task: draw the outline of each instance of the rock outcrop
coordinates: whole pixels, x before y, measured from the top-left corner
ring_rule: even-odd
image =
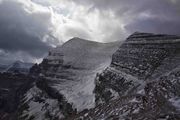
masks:
[[[96,92],[98,97],[98,94],[102,95],[106,93],[109,94],[111,94],[107,91],[113,91],[118,92],[119,95],[122,96],[126,94],[131,94],[128,92],[135,91],[132,89],[136,89],[144,85],[144,83],[152,81],[157,79],[161,76],[167,74],[180,65],[180,37],[176,36],[164,35],[160,35],[144,33],[134,33],[134,34],[127,38],[127,39],[119,48],[113,55],[111,65],[101,74],[97,76],[97,91],[100,87],[104,86],[103,90],[99,90],[100,92],[104,91],[105,93],[100,93]],[[106,97],[99,101],[108,101],[106,100],[112,97],[106,98],[108,96],[106,95],[103,96],[107,96]]]
[[[171,35],[167,35],[143,33],[135,33],[130,36],[126,40],[113,55],[111,65],[105,69],[102,73],[97,75],[96,80],[96,86],[94,91],[96,96],[96,103],[97,107],[89,111],[79,115],[79,118],[88,119],[128,119],[149,119],[158,119],[162,118],[167,119],[180,119],[180,113],[179,109],[180,103],[180,75],[180,37]]]

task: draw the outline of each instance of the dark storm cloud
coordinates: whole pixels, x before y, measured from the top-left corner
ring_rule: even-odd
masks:
[[[33,13],[33,8],[26,6],[22,3],[14,0],[3,0],[0,4],[0,49],[7,52],[14,54],[16,54],[16,52],[23,52],[33,57],[40,58],[47,52],[50,47],[49,43],[43,41],[43,37],[49,32],[50,14],[49,15],[46,11],[44,12],[39,12]]]
[[[44,53],[45,52],[51,47],[49,46],[45,43],[41,41],[38,37],[32,36],[25,33],[24,32],[24,31],[18,29],[14,29],[11,31],[10,31],[6,29],[1,29],[2,28],[3,28],[0,24],[0,35],[1,33],[0,38],[0,48],[4,50],[14,52],[18,51],[22,51],[26,52],[31,55],[37,57],[41,57]]]

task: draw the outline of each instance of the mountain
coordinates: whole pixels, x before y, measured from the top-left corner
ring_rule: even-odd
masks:
[[[15,62],[9,65],[6,65],[4,68],[3,72],[8,72],[13,73],[17,72],[21,73],[28,74],[28,73],[30,69],[33,65],[33,63],[27,63],[20,61],[15,61]]]
[[[0,119],[5,120],[87,120],[167,120],[180,120],[180,36],[171,35],[135,32],[135,33],[131,35],[123,42],[102,43],[94,42],[77,38],[73,38],[61,46],[58,47],[49,51],[49,55],[43,59],[42,63],[33,65],[30,70],[28,75],[21,76],[8,73],[4,73],[3,77],[4,83],[10,82],[12,85],[5,84],[5,87],[1,84],[2,91],[6,93],[2,100],[6,101],[10,100],[7,107],[0,99],[0,105],[5,105],[2,110],[0,108]],[[15,88],[16,88],[17,92],[6,92],[11,88]],[[11,107],[15,105],[14,109],[11,112],[4,108]],[[19,84],[24,80],[29,81],[22,84]],[[18,104],[10,101],[12,100],[16,100]],[[21,82],[12,82],[12,80],[21,81]],[[11,96],[21,96],[19,97],[9,97]],[[13,89],[9,90],[12,91],[16,91]]]
[[[48,117],[52,119],[61,118],[68,116],[82,110],[87,109],[93,108],[95,105],[95,95],[93,91],[95,87],[94,80],[96,74],[100,72],[110,65],[112,55],[117,49],[120,43],[119,42],[107,43],[102,43],[94,42],[77,38],[73,38],[61,46],[54,49],[50,50],[49,54],[43,61],[40,65],[34,65],[30,71],[32,75],[36,76],[36,75],[46,79],[38,81],[36,85],[28,91],[24,98],[24,102],[21,104],[25,104],[29,106],[29,108],[24,110],[21,116],[22,119],[28,119],[32,117],[36,119],[48,119]],[[34,99],[36,98],[40,99],[40,101]]]
[[[143,33],[138,33],[136,32],[127,38],[127,39],[112,56],[112,61],[109,67],[106,68],[101,74],[97,75],[96,80],[96,86],[94,92],[96,96],[96,107],[88,111],[80,113],[77,117],[72,119],[90,119],[97,120],[101,119],[110,120],[118,119],[125,120],[129,120],[133,119],[138,120],[155,120],[159,119],[168,120],[180,120],[180,37],[178,36],[157,34]]]

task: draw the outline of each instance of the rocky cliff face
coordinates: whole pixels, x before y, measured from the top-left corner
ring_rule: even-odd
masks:
[[[180,37],[176,36],[166,35],[161,35],[145,33],[135,33],[128,38],[119,48],[113,55],[111,65],[105,69],[102,73],[97,75],[96,80],[95,94],[96,96],[96,103],[97,107],[84,114],[80,115],[83,119],[101,119],[103,118],[108,120],[111,119],[158,119],[162,118],[167,119],[180,119],[179,103],[180,97],[180,78],[179,74],[180,70]]]
[[[85,111],[79,114],[75,117],[70,117],[70,120],[81,120],[79,119],[88,120],[90,119],[97,120],[103,119],[108,120],[160,120],[179,120],[180,118],[180,88],[179,90],[180,84],[180,69],[178,69],[162,77],[156,81],[152,81],[148,83],[145,84],[144,88],[137,91],[132,94],[125,95],[109,101],[105,103],[97,105],[96,107],[88,111]]]
[[[175,66],[179,65],[179,56],[180,48],[179,50],[180,44],[179,45],[180,39],[179,41],[180,37],[176,36],[164,35],[160,35],[144,33],[135,33],[126,39],[128,40],[117,50],[113,56],[111,66],[119,70],[137,77],[138,79],[142,79],[145,80],[149,78],[154,76],[154,75],[158,77],[158,76],[162,75],[162,73],[172,70]],[[155,72],[156,69],[156,74]]]
[[[85,109],[89,109],[95,107],[95,95],[93,92],[95,85],[94,81],[95,81],[96,74],[102,72],[105,68],[109,66],[111,61],[112,55],[117,49],[119,45],[119,42],[111,43],[101,43],[93,42],[85,40],[78,38],[73,38],[63,45],[54,49],[49,52],[49,54],[43,61],[40,65],[34,65],[30,71],[31,75],[36,76],[43,78],[43,80],[38,80],[32,89],[31,89],[26,93],[22,102],[22,106],[29,106],[22,110],[20,119],[31,119],[29,118],[38,119],[60,119],[74,114]],[[37,98],[41,101],[35,99]]]

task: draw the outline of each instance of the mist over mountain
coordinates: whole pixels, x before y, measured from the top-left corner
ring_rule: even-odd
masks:
[[[0,65],[0,72],[4,72],[15,73],[19,73],[28,74],[30,69],[34,64],[32,63],[27,63],[20,61],[16,61],[13,63],[8,65],[6,64],[7,65],[4,64]]]

